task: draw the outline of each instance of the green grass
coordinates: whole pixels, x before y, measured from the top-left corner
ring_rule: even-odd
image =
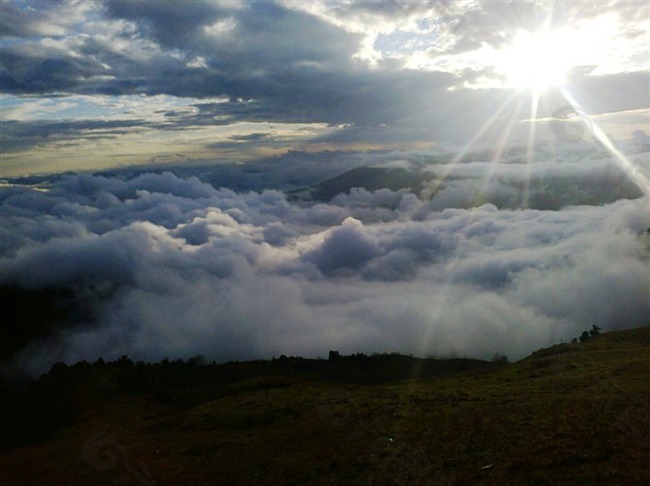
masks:
[[[585,343],[556,345],[513,364],[432,362],[393,355],[335,365],[314,360],[246,363],[201,367],[140,368],[169,393],[163,396],[145,380],[128,393],[118,387],[119,376],[137,369],[114,365],[74,367],[41,381],[50,387],[63,386],[74,399],[75,417],[46,438],[0,454],[0,484],[480,484],[643,484],[650,475],[650,327],[604,334]]]

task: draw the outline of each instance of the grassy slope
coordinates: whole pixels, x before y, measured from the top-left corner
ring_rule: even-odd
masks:
[[[0,484],[253,484],[257,483],[492,484],[616,484],[643,483],[650,475],[650,327],[605,334],[586,343],[553,346],[515,364],[397,382],[362,385],[361,374],[352,379],[359,383],[334,383],[320,371],[283,371],[268,365],[251,366],[232,380],[205,380],[182,387],[172,403],[164,404],[147,394],[126,394],[115,387],[117,369],[113,366],[79,369],[74,380],[65,379],[76,413],[74,422],[38,444],[21,447],[0,455]]]

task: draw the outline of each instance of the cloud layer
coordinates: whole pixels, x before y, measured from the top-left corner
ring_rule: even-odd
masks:
[[[373,193],[358,189],[327,203],[290,203],[284,193],[273,190],[245,193],[216,188],[194,177],[147,173],[131,178],[86,175],[62,176],[44,191],[18,185],[2,190],[2,283],[29,289],[67,288],[95,303],[96,317],[73,328],[62,329],[43,342],[34,343],[18,356],[13,365],[41,372],[54,361],[119,357],[123,354],[145,360],[201,354],[216,360],[268,358],[282,354],[324,356],[329,348],[350,352],[398,351],[420,355],[463,355],[490,358],[496,351],[517,359],[541,346],[572,338],[594,323],[607,330],[650,323],[647,229],[650,225],[647,199],[623,200],[602,206],[574,206],[559,211],[498,209],[490,203],[473,209],[441,208],[436,198],[424,200],[404,191],[379,190]]]
[[[547,117],[568,102],[556,93],[543,95],[546,106],[531,110],[530,93],[513,92],[504,81],[511,54],[523,32],[534,34],[546,28],[569,34],[568,49],[572,54],[566,87],[588,115],[613,114],[632,122],[631,112],[648,109],[647,76],[648,5],[637,2],[497,2],[395,1],[391,2],[197,1],[192,2],[99,0],[79,1],[8,0],[0,3],[0,87],[2,91],[4,170],[8,176],[87,169],[91,156],[95,169],[172,160],[245,160],[295,150],[427,147],[448,142],[465,144],[488,125],[492,128],[484,138],[492,142],[518,134],[518,142],[529,135],[524,119]],[[644,118],[628,126],[613,122],[617,138],[627,139],[646,124]]]

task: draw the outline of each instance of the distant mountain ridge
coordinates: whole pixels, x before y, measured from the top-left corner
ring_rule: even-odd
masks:
[[[526,208],[544,210],[557,210],[569,205],[603,205],[622,199],[636,199],[643,195],[637,186],[617,171],[594,174],[584,179],[565,177],[554,175],[531,176],[527,181],[495,175],[488,178],[462,176],[451,171],[445,178],[439,178],[429,164],[412,163],[407,167],[393,167],[369,166],[357,167],[304,189],[288,191],[290,200],[330,202],[339,194],[348,194],[353,188],[359,188],[372,192],[383,189],[395,191],[403,190],[418,195],[422,200],[433,199],[447,191],[451,192],[462,187],[461,196],[445,197],[442,206],[449,207],[468,208],[490,203],[501,209]]]
[[[361,188],[371,191],[386,189],[397,191],[403,189],[416,193],[424,189],[426,183],[436,178],[433,173],[410,169],[400,168],[387,168],[367,166],[355,168],[303,190],[289,193],[296,197],[309,198],[320,201],[330,201],[335,195],[348,193],[353,188]]]

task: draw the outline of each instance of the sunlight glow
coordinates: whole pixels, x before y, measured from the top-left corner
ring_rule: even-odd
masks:
[[[511,47],[504,49],[497,64],[497,70],[506,77],[507,86],[517,89],[532,89],[538,91],[563,84],[568,69],[573,65],[575,58],[574,50],[571,46],[569,33],[565,31],[532,33],[519,31]]]
[[[470,151],[481,138],[485,136],[488,132],[497,122],[504,111],[517,101],[517,96],[511,95],[504,100],[491,116],[476,132],[473,136],[458,152],[450,162],[442,173],[425,189],[421,192],[420,196],[422,200],[430,199],[442,185],[452,173],[455,167]],[[500,136],[500,143],[496,145],[496,153],[494,157],[496,163],[506,145],[509,133],[504,136]],[[513,115],[510,126],[510,129],[514,123],[516,117]],[[486,179],[485,184],[489,183],[489,175]],[[516,111],[519,112],[520,105]]]
[[[604,15],[585,23],[578,22],[572,25],[554,28],[550,27],[551,15],[547,20],[547,24],[534,32],[518,30],[509,46],[498,50],[494,64],[496,69],[505,79],[507,86],[514,89],[529,89],[541,91],[551,87],[564,85],[569,70],[576,66],[590,66],[598,70],[607,70],[605,64],[610,64],[616,57],[620,57],[620,52],[613,52],[613,45],[618,45],[614,41],[617,37],[618,18],[614,15]]]

